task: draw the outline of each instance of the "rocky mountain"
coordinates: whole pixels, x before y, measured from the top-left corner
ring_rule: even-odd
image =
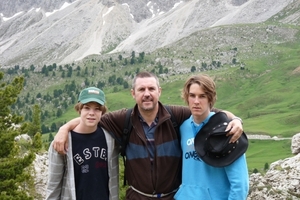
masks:
[[[80,60],[89,55],[95,54],[102,55],[110,53],[127,52],[150,52],[169,45],[198,31],[217,26],[235,24],[264,22],[284,9],[289,6],[294,7],[300,3],[296,0],[267,0],[263,1],[257,0],[223,0],[219,1],[213,0],[208,1],[202,0],[172,0],[164,1],[154,0],[150,1],[142,0],[78,0],[74,1],[50,0],[45,1],[27,0],[21,1],[1,0],[0,5],[0,67],[12,67],[16,65],[23,67],[28,67],[32,64],[38,66],[55,63],[59,64],[70,63]],[[294,24],[299,22],[300,15],[297,11],[295,15],[282,15],[280,22]]]

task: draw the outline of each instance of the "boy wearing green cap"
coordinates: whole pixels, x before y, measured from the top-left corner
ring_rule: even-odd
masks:
[[[53,148],[51,143],[48,151],[49,157],[49,166],[47,190],[47,200],[55,199],[90,200],[118,200],[118,146],[107,131],[97,125],[101,117],[107,110],[105,103],[105,95],[101,89],[94,87],[89,87],[81,91],[75,109],[80,114],[80,124],[70,131],[69,138],[69,152],[65,155],[58,154]]]

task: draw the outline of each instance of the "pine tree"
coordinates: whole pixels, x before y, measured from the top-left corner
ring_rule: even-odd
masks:
[[[41,129],[41,110],[40,108],[36,103],[33,107],[31,123],[28,124],[28,135],[32,137],[34,137],[36,133],[40,133],[42,132]]]
[[[40,132],[37,132],[34,136],[33,140],[32,147],[34,151],[39,152],[42,148],[42,144],[43,146],[42,141],[42,136]]]
[[[34,153],[30,151],[27,151],[21,154],[20,151],[20,147],[14,140],[17,135],[24,133],[25,125],[22,124],[23,117],[11,113],[10,106],[16,102],[17,98],[23,87],[24,77],[16,77],[9,83],[4,82],[3,79],[4,74],[0,72],[0,142],[0,199],[7,200],[17,199],[28,200],[33,198],[28,195],[28,191],[31,183],[28,180],[32,180],[30,174],[23,170],[30,165],[34,159]]]

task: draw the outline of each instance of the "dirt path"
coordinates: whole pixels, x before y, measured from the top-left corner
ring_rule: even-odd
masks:
[[[247,135],[248,139],[252,139],[267,140],[289,140],[293,139],[291,137],[289,138],[280,138],[276,136],[270,137],[272,136],[264,135]]]

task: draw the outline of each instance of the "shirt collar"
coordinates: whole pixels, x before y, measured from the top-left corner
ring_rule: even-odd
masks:
[[[157,125],[158,121],[158,116],[157,114],[154,120],[151,124],[153,125]],[[138,114],[140,122],[143,122],[147,124],[139,112]]]
[[[190,116],[190,118],[191,124],[194,129],[195,132],[197,133],[203,126],[204,125],[208,122],[211,116],[215,114],[215,112],[210,112],[208,116],[199,124],[195,123],[194,120],[193,115]]]

